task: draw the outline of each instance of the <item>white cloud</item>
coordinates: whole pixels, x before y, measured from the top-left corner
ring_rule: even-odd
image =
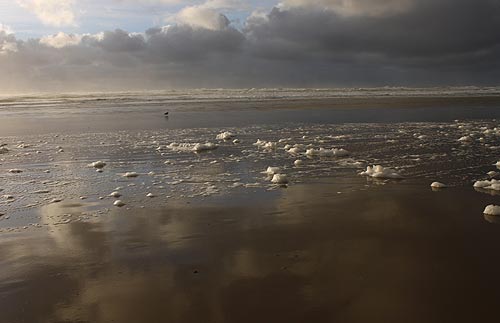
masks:
[[[6,55],[9,53],[17,52],[18,50],[17,43],[15,37],[11,28],[10,27],[0,23],[0,55]]]
[[[81,41],[83,37],[83,35],[73,34],[67,34],[63,32],[59,32],[58,34],[42,37],[40,40],[40,43],[51,47],[57,48],[61,48],[69,46],[74,46],[80,44]]]
[[[14,33],[10,26],[5,25],[1,23],[0,24],[0,33],[3,32],[6,34],[12,34]]]
[[[6,42],[0,41],[0,55],[5,55],[9,53],[10,52],[17,52],[18,48],[17,47],[17,43],[13,42]]]
[[[185,7],[176,14],[167,17],[166,20],[169,23],[173,23],[190,26],[196,28],[202,28],[210,30],[221,30],[229,26],[230,22],[228,18],[221,12],[232,11],[232,12],[237,11],[244,10],[249,8],[248,4],[240,0],[207,0],[199,4]]]
[[[202,28],[212,30],[221,30],[225,28],[229,25],[229,21],[226,16],[220,13],[213,9],[202,6],[191,6],[183,9],[177,14],[173,17],[173,21],[177,23],[182,25],[186,25],[197,28]]]
[[[76,25],[75,4],[75,0],[17,0],[17,3],[22,7],[34,13],[40,20],[43,24],[57,27],[66,26],[72,26]]]

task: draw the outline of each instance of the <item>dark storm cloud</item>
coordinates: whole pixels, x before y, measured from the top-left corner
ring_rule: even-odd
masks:
[[[148,37],[147,46],[147,57],[149,61],[160,63],[168,63],[174,61],[186,61],[199,60],[211,55],[226,55],[240,51],[242,43],[244,42],[244,35],[239,31],[233,28],[228,27],[218,30],[214,30],[199,28],[193,28],[189,26],[170,26],[167,31],[160,28],[149,29],[146,33]]]
[[[258,54],[273,57],[283,48],[289,53],[293,52],[300,58],[306,53],[328,57],[345,54],[359,54],[370,53],[405,59],[422,57],[429,58],[491,50],[500,43],[500,1],[486,0],[421,0],[415,2],[409,11],[391,15],[371,16],[343,16],[334,12],[317,8],[294,8],[287,10],[273,9],[266,19],[249,20],[246,32],[254,43]]]
[[[104,32],[102,37],[99,41],[95,41],[95,44],[110,52],[131,52],[143,50],[145,47],[145,41],[143,36],[139,34],[129,34],[128,32],[118,29],[113,32]],[[92,41],[92,38],[88,37],[86,39]]]
[[[234,29],[225,16],[203,9],[186,11],[182,23],[166,27],[149,29],[143,34],[134,34],[121,30],[82,36],[63,34],[40,40],[21,41],[4,31],[0,31],[0,68],[5,72],[0,77],[0,85],[14,89],[21,87],[37,89],[86,89],[159,88],[170,86],[191,87],[324,86],[432,85],[447,84],[497,84],[500,77],[500,0],[404,0],[401,6],[395,7],[394,0],[381,0],[369,7],[364,0],[356,0],[347,12],[338,7],[339,0],[320,0],[314,1],[290,0],[265,15],[252,15],[242,30]],[[189,24],[191,18],[200,20]]]

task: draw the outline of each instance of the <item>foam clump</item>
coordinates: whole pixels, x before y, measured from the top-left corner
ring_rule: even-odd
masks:
[[[273,175],[278,173],[282,170],[278,167],[272,167],[270,166],[266,169],[265,174],[269,175]]]
[[[309,148],[311,149],[307,149],[306,154],[308,156],[332,157],[344,157],[349,155],[348,151],[344,149],[338,149],[334,148],[332,149],[327,149],[321,148],[317,150],[313,148]]]
[[[283,174],[274,174],[272,179],[271,180],[272,183],[277,184],[287,184],[288,182],[288,180],[287,175]]]
[[[308,156],[315,156],[319,154],[319,151],[314,149],[315,148],[309,148],[311,149],[307,149],[305,154]]]
[[[215,144],[211,143],[171,143],[166,147],[174,151],[183,152],[199,152],[213,150],[217,149],[219,147]]]
[[[198,143],[194,145],[193,150],[193,151],[198,152],[213,150],[217,149],[218,147],[218,146],[212,143],[208,143],[200,144],[202,143]]]
[[[463,136],[457,140],[460,142],[469,142],[473,140],[472,137],[468,136]]]
[[[301,151],[300,148],[296,147],[291,147],[293,148],[290,148],[286,151],[289,153],[295,155],[300,154]]]
[[[139,175],[138,173],[134,172],[128,172],[124,174],[123,177],[132,178],[138,177]]]
[[[400,179],[404,177],[394,170],[390,168],[384,168],[384,167],[380,165],[376,165],[374,166],[368,166],[366,170],[366,171],[360,173],[360,175],[369,176],[369,177],[378,178],[396,179]]]
[[[113,204],[114,206],[121,207],[126,205],[123,201],[119,200],[116,200]]]
[[[346,150],[341,148],[342,149],[334,149],[336,148],[332,149],[333,153],[335,157],[344,157],[349,155],[350,154],[349,151]]]
[[[4,154],[9,152],[9,149],[6,147],[0,147],[0,154]]]
[[[221,140],[230,140],[236,136],[232,133],[227,131],[221,133],[216,136],[216,139]]]
[[[9,169],[8,172],[11,173],[22,173],[23,171],[19,169]]]
[[[303,161],[299,159],[297,160],[295,160],[294,163],[295,166],[298,167],[303,165]]]
[[[275,149],[276,149],[277,145],[275,142],[268,141],[264,141],[259,139],[254,143],[254,145],[264,149],[270,149],[268,150]]]
[[[276,149],[277,145],[276,143],[272,142],[268,142],[262,147],[265,149]]]
[[[489,205],[484,209],[483,213],[487,215],[489,215],[500,216],[500,206],[494,205]]]
[[[108,195],[112,197],[118,198],[122,196],[121,193],[120,193],[116,191],[113,192]]]
[[[476,181],[473,185],[474,188],[478,188],[488,190],[493,190],[500,191],[500,180],[499,180],[491,179],[493,180]]]
[[[152,198],[157,197],[152,193],[148,193],[146,196],[150,198]]]
[[[101,161],[98,161],[94,162],[90,164],[89,163],[89,167],[93,167],[99,169],[100,169],[104,168],[107,164],[105,162]]]
[[[447,186],[447,185],[440,182],[433,182],[430,186],[433,188],[438,188],[436,189],[442,188],[446,188]]]

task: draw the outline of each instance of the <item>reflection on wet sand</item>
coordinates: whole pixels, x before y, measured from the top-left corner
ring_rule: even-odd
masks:
[[[500,296],[500,281],[497,274],[500,264],[496,256],[500,239],[497,228],[476,215],[489,196],[476,196],[473,190],[433,192],[429,190],[416,191],[410,184],[390,183],[366,191],[348,192],[346,186],[329,184],[295,185],[286,190],[268,205],[231,207],[211,206],[174,207],[163,209],[119,209],[82,221],[60,223],[59,215],[86,211],[82,205],[58,203],[42,209],[41,218],[48,231],[6,235],[0,242],[0,310],[3,322],[399,322],[471,322],[480,311],[482,319],[495,318],[496,301]]]
[[[474,186],[474,190],[477,192],[487,194],[493,196],[498,196],[500,195],[500,191],[490,189],[486,189],[475,187]]]
[[[495,224],[500,224],[500,218],[499,216],[484,214],[484,219],[490,223]]]

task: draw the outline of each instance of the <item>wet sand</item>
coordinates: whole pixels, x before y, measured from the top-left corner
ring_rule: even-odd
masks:
[[[0,305],[3,322],[365,322],[468,322],[478,320],[495,322],[498,316],[496,303],[500,297],[499,261],[497,255],[500,243],[499,226],[486,222],[478,210],[492,199],[485,195],[478,195],[470,189],[444,190],[436,193],[411,184],[388,184],[353,193],[335,194],[360,178],[343,183],[292,186],[275,199],[267,199],[227,206],[217,204],[201,206],[180,205],[158,209],[117,210],[93,222],[51,226],[47,233],[3,235],[0,245],[1,273]],[[61,204],[42,212],[67,213],[65,205]]]
[[[496,256],[500,247],[500,219],[481,214],[487,204],[499,204],[498,191],[473,189],[472,184],[494,168],[500,143],[496,118],[500,116],[496,99],[477,102],[478,98],[445,100],[401,98],[337,106],[331,101],[314,101],[314,108],[296,105],[296,101],[273,103],[191,103],[171,108],[174,113],[167,121],[161,114],[162,106],[131,107],[111,106],[101,111],[96,105],[85,110],[41,108],[3,111],[0,120],[0,139],[10,150],[0,157],[0,194],[13,196],[0,199],[0,263],[0,322],[445,322],[498,321],[496,304],[500,297],[500,262]],[[219,149],[199,154],[170,147],[169,142],[186,143],[213,141],[222,129],[234,132],[241,143],[218,141]],[[405,176],[402,180],[372,179],[358,175],[366,166],[378,163],[395,168]],[[339,158],[304,155],[306,147],[346,148],[351,155]],[[272,185],[263,173],[267,166],[280,166],[289,177],[289,186]],[[273,140],[278,148],[266,150],[253,145],[256,139]],[[108,163],[100,174],[87,164],[102,159]],[[117,188],[125,207],[112,207],[116,198],[107,195]],[[451,186],[434,192],[429,185],[436,179]],[[303,151],[296,156],[285,151],[285,144],[297,145]],[[138,171],[138,178],[123,178],[125,171]],[[303,160],[304,166],[292,166],[295,159]],[[463,135],[471,136],[465,143],[457,140]],[[7,172],[18,167],[23,173]],[[147,192],[154,192],[155,198],[146,197]]]

